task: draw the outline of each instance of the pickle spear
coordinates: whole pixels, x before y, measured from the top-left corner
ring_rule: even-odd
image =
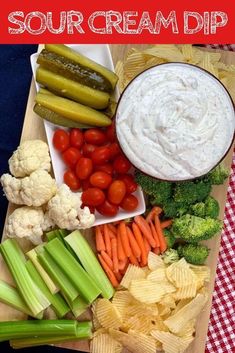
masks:
[[[76,102],[72,101],[68,99],[51,94],[44,94],[39,92],[36,96],[36,103],[64,117],[77,122],[88,125],[95,126],[109,126],[111,123],[111,119],[101,112]]]
[[[75,101],[93,108],[98,109],[104,109],[108,106],[110,97],[109,93],[99,91],[83,85],[79,83],[63,77],[57,74],[51,72],[40,67],[36,70],[36,81],[41,84],[50,89],[51,89],[59,95],[69,98]]]
[[[73,80],[91,88],[106,92],[112,92],[112,86],[110,82],[104,77],[99,73],[91,69],[73,61],[67,58],[61,56],[55,53],[47,51],[48,50],[44,49],[40,52],[37,62],[42,67],[48,70],[60,75]]]
[[[89,68],[99,73],[109,81],[112,86],[113,90],[114,89],[116,85],[118,80],[118,76],[113,72],[101,65],[72,49],[67,46],[60,44],[45,44],[45,49],[51,52],[55,53],[71,60],[81,65]]]
[[[84,129],[94,127],[94,126],[83,124],[64,117],[39,104],[35,104],[33,109],[35,113],[41,117],[41,118],[50,122],[56,125],[57,125],[69,128],[77,128]]]

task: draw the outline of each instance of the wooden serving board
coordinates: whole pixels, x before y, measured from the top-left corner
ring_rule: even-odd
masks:
[[[214,286],[216,270],[218,259],[220,243],[220,236],[218,236],[206,242],[211,250],[207,263],[211,270],[211,280],[208,286],[209,288],[209,300],[205,308],[198,319],[195,339],[186,352],[187,353],[204,353],[210,313],[211,307],[212,297]],[[33,111],[34,99],[36,92],[34,83],[32,82],[29,95],[25,116],[23,128],[21,137],[21,141],[32,139],[41,139],[46,141],[46,137],[43,122]],[[123,60],[128,50],[133,47],[142,48],[147,46],[145,45],[129,45],[110,45],[114,66],[119,59]],[[0,321],[17,320],[25,319],[25,315],[1,303],[0,304]],[[223,219],[228,185],[228,181],[223,185],[214,187],[213,192],[214,197],[219,201],[220,207],[220,219]],[[79,342],[74,342],[58,345],[58,346],[75,350],[85,351],[89,351],[88,341],[81,341]],[[231,64],[235,65],[235,53],[224,51],[217,51],[222,53],[221,61],[226,64]],[[11,277],[1,257],[0,258],[0,278],[5,280],[11,284]],[[231,165],[233,150],[233,146],[232,146],[224,161],[225,165],[230,167]],[[13,211],[14,207],[11,203],[9,205],[6,217]],[[23,246],[30,247],[27,243]]]

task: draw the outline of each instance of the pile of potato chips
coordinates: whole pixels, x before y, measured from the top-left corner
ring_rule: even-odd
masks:
[[[140,50],[133,48],[129,50],[124,61],[118,61],[115,70],[120,79],[118,83],[120,91],[122,91],[130,81],[138,74],[146,69],[159,64],[170,62],[183,62],[196,65],[210,72],[219,79],[223,83],[230,93],[233,99],[235,100],[235,65],[226,65],[221,61],[221,54],[217,52],[209,52],[201,49],[190,44],[184,45],[161,45],[157,44],[144,50]]]
[[[95,331],[91,343],[91,353],[120,353],[124,347],[133,353],[155,353],[162,350],[166,353],[183,353],[194,338],[195,326],[196,319],[206,303],[208,298],[208,294],[204,284],[210,280],[210,272],[209,267],[192,265],[187,263],[184,258],[169,265],[165,264],[161,257],[150,252],[147,267],[141,268],[130,264],[112,301],[105,299],[97,299],[92,306],[93,318],[93,323]]]

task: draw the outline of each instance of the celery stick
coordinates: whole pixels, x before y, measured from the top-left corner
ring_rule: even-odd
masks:
[[[98,297],[101,292],[93,280],[71,254],[64,246],[59,239],[55,238],[47,244],[45,246],[46,251],[51,255],[54,260],[63,271],[68,277],[73,284],[77,289],[85,301],[91,303]]]
[[[48,274],[44,269],[40,263],[37,257],[37,254],[35,249],[33,249],[26,253],[26,254],[32,262],[40,275],[48,288],[52,294],[58,293],[59,289],[52,280]]]
[[[69,233],[67,230],[59,229],[57,229],[47,233],[46,234],[48,241],[50,241],[56,238],[58,238],[71,253],[75,258],[77,258],[76,255],[73,250],[70,246],[64,239]]]
[[[77,322],[76,334],[75,335],[56,337],[55,336],[49,337],[39,337],[41,338],[36,337],[20,339],[11,340],[10,343],[11,347],[15,349],[30,347],[48,344],[52,344],[66,342],[82,339],[87,339],[91,337],[91,329],[92,325],[90,321],[86,322]]]
[[[77,318],[86,311],[89,305],[88,303],[84,301],[81,297],[77,297],[71,304],[68,303],[75,318]]]
[[[65,293],[67,298],[72,302],[74,300],[79,296],[79,292],[67,277],[65,273],[63,271],[57,264],[50,255],[50,254],[45,251],[44,249],[40,249],[40,251],[38,254],[38,258],[40,262],[44,268],[55,282],[63,293]]]
[[[40,290],[35,284],[31,278],[25,266],[25,261],[24,255],[16,240],[14,239],[7,239],[0,245],[0,250],[18,288],[19,292],[28,306],[34,316],[38,315],[40,313],[50,305],[50,303]]]
[[[7,283],[1,280],[0,281],[0,301],[24,313],[28,315],[33,316],[32,312],[30,310],[27,306],[26,304],[15,288],[11,286]]]
[[[51,293],[41,277],[37,270],[32,261],[28,260],[26,264],[26,267],[31,277],[43,293],[45,296],[50,302],[58,318],[61,318],[65,316],[70,310],[68,306],[64,300],[59,293],[54,294],[54,295]]]
[[[51,231],[46,233],[46,237],[48,241],[50,241],[55,238],[57,237],[56,232],[58,230],[53,230]]]
[[[111,284],[103,270],[95,255],[90,246],[86,240],[80,232],[77,230],[65,237],[65,241],[70,245],[76,254],[84,268],[95,282],[100,289],[103,297],[109,299],[113,296],[114,290]]]
[[[2,341],[21,338],[35,338],[50,337],[54,336],[56,337],[72,335],[76,336],[77,332],[77,320],[59,320],[32,320],[12,321],[0,322],[0,342]]]

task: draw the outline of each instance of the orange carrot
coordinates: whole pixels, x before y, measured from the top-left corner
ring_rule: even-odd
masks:
[[[163,230],[162,230],[160,221],[159,216],[155,215],[154,219],[155,223],[155,227],[157,232],[160,244],[160,252],[162,253],[167,250],[167,245],[166,240],[163,233]]]
[[[119,272],[119,267],[117,251],[117,242],[116,238],[113,238],[111,241],[112,258],[113,260],[113,269],[115,274]]]
[[[135,222],[139,227],[141,231],[145,237],[148,241],[152,248],[156,247],[156,243],[152,235],[152,233],[149,225],[145,219],[141,216],[135,216],[134,219]]]
[[[101,232],[101,230],[99,226],[95,227],[95,234],[96,244],[96,248],[98,252],[103,251],[105,251],[106,250],[104,241],[103,236]]]
[[[104,251],[101,251],[101,256],[106,263],[110,268],[112,270],[114,269],[114,265],[112,260],[108,254]]]
[[[114,287],[118,287],[119,284],[118,281],[113,272],[106,263],[103,259],[99,253],[98,256],[98,257],[101,264],[110,281],[113,286]]]
[[[131,264],[134,265],[139,266],[138,260],[137,259],[132,252],[129,258]]]
[[[173,222],[170,218],[169,220],[164,220],[166,221],[161,222],[161,228],[163,229],[171,226]]]
[[[135,238],[138,244],[141,251],[141,259],[143,264],[146,265],[147,263],[147,254],[146,249],[144,243],[143,237],[139,228],[136,223],[133,222],[132,224],[132,228],[134,233]]]
[[[127,233],[126,225],[124,221],[121,221],[119,225],[119,229],[120,235],[121,240],[124,252],[128,258],[131,254],[131,247],[130,249],[129,239]]]
[[[120,229],[118,227],[117,234],[117,246],[118,258],[120,261],[128,259],[127,258],[127,257],[124,251],[121,239],[120,233]]]
[[[119,261],[119,270],[124,270],[125,269],[128,262],[127,258],[124,259],[126,260],[123,260]]]
[[[160,249],[161,248],[157,247],[151,250],[157,255],[161,254],[160,253]]]
[[[149,222],[152,233],[153,236],[156,242],[156,247],[160,247],[160,242],[158,236],[158,235],[152,221]]]
[[[146,218],[146,220],[148,223],[153,220],[155,215],[160,215],[162,213],[162,209],[160,207],[156,206],[154,207],[153,207],[151,211],[148,214]]]
[[[109,229],[111,228],[108,228],[109,232],[110,238],[113,239],[115,238],[116,240],[116,234],[112,232],[113,231]]]
[[[118,271],[119,272],[115,273],[115,276],[119,282],[120,283],[122,279],[123,275]]]
[[[108,225],[107,223],[108,228],[115,234],[117,233],[117,229],[113,224],[109,223]]]
[[[145,237],[144,239],[144,243],[147,254],[148,256],[148,253],[151,251],[151,247],[147,239]]]
[[[128,236],[131,249],[135,257],[138,259],[141,257],[141,251],[137,242],[130,228],[127,225],[127,232]]]
[[[106,251],[110,258],[112,258],[111,245],[111,239],[109,230],[106,223],[105,225],[104,223],[103,227],[104,233],[104,242],[105,240]]]

